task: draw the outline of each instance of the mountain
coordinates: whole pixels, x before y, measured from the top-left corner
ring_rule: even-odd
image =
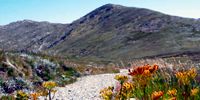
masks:
[[[65,34],[64,29],[67,25],[61,24],[54,24],[47,22],[39,22],[28,20],[22,20],[24,21],[19,21],[11,23],[7,25],[0,27],[0,48],[4,49],[5,50],[31,50],[36,51],[46,49],[60,40],[60,37]]]
[[[139,58],[149,56],[153,56],[169,54],[176,53],[190,52],[194,52],[199,51],[200,47],[200,20],[179,17],[167,15],[162,13],[146,9],[141,8],[127,7],[117,5],[107,4],[93,11],[81,18],[70,24],[73,30],[69,33],[70,35],[61,43],[52,48],[50,48],[62,54],[70,54],[77,55],[83,57],[96,57],[105,59],[106,58],[116,59],[135,58]]]
[[[98,8],[70,24],[54,24],[46,22],[22,21],[16,22],[0,27],[0,47],[7,50],[23,50],[46,51],[62,55],[62,56],[69,55],[80,57],[108,59],[117,59],[138,58],[150,56],[166,55],[171,54],[179,54],[187,52],[198,52],[200,49],[200,20],[189,18],[185,18],[174,16],[172,16],[155,11],[150,10],[142,8],[126,7],[118,5],[107,4]]]

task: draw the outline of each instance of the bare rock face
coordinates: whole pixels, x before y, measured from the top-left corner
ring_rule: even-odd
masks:
[[[0,26],[0,48],[7,50],[19,50],[42,51],[46,51],[63,55],[74,55],[82,57],[92,57],[114,59],[133,58],[137,58],[149,56],[153,56],[169,54],[173,53],[196,52],[200,50],[200,21],[197,19],[184,18],[180,17],[167,15],[162,13],[142,8],[126,7],[118,5],[107,4],[98,8],[70,24],[56,24],[45,22],[38,22],[27,20],[15,22],[4,26]]]

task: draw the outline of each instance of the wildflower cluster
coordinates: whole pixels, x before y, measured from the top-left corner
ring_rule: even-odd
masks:
[[[109,98],[105,99],[103,95],[102,94],[103,93],[104,95],[109,93],[104,92],[101,92],[101,96],[103,99],[108,100],[125,100],[133,98],[141,100],[200,100],[200,85],[199,81],[196,81],[196,77],[198,76],[198,72],[196,68],[192,68],[188,70],[184,71],[180,71],[176,72],[169,69],[170,70],[161,68],[157,65],[152,65],[147,64],[147,65],[137,67],[133,69],[129,70],[128,76],[122,75],[116,75],[115,78],[118,82],[114,90],[113,88],[109,90],[110,92]]]
[[[129,71],[129,75],[134,76],[142,75],[143,76],[149,76],[153,74],[157,69],[158,71],[158,65],[155,65],[151,66],[149,64],[139,67],[137,67],[137,68],[131,71],[130,69]]]
[[[177,71],[176,76],[181,84],[186,85],[190,83],[190,81],[194,79],[197,75],[196,69],[193,68],[187,71],[182,72],[178,72]]]
[[[2,96],[0,99],[1,100],[38,100],[38,97],[43,96],[47,96],[45,97],[49,96],[49,99],[47,100],[52,100],[53,97],[51,95],[53,92],[54,96],[57,91],[57,90],[53,89],[57,86],[56,82],[50,81],[46,81],[48,82],[44,82],[43,81],[42,86],[41,90],[40,90],[36,92],[35,91],[31,93],[27,93],[21,90],[17,91],[17,93],[13,95],[6,96]]]

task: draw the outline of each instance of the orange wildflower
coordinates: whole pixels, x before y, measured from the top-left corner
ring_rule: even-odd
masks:
[[[151,73],[152,73],[157,70],[158,70],[159,66],[155,64],[151,67],[149,68],[151,69],[149,69]]]
[[[161,97],[163,96],[164,92],[162,91],[157,91],[159,92],[156,91],[154,92],[153,92],[151,96],[152,98],[152,100],[157,100]]]
[[[149,75],[153,73],[157,70],[158,70],[158,65],[155,65],[151,66],[148,64],[141,67],[138,67],[135,69],[131,71],[130,69],[129,71],[129,75],[133,76],[138,75],[145,75],[143,76],[148,75]]]
[[[40,93],[32,93],[30,94],[33,100],[38,100],[38,98],[40,95]]]
[[[152,74],[151,73],[149,70],[144,70],[143,74],[144,76],[148,76]]]

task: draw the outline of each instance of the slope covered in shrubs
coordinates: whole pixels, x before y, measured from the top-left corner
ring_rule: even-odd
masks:
[[[11,94],[18,90],[24,90],[29,92],[34,91],[40,88],[42,82],[47,81],[53,80],[54,81],[60,86],[64,86],[65,84],[70,83],[76,80],[76,77],[80,74],[73,68],[64,63],[64,61],[54,58],[50,57],[39,56],[30,54],[20,53],[14,53],[2,52],[1,50],[0,55],[0,94]]]

